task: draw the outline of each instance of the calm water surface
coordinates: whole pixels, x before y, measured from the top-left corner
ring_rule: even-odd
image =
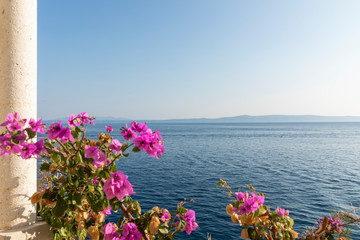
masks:
[[[176,208],[177,203],[185,198],[194,199],[195,203],[186,204],[186,207],[194,209],[200,228],[190,236],[183,233],[178,235],[178,239],[206,239],[207,233],[211,233],[213,239],[240,239],[241,229],[237,224],[233,224],[224,210],[230,198],[221,189],[215,187],[220,177],[236,189],[246,190],[245,184],[251,184],[260,192],[266,193],[265,203],[273,209],[279,206],[290,210],[290,215],[295,221],[294,229],[299,232],[314,225],[315,221],[335,209],[349,209],[360,204],[360,123],[255,123],[251,124],[237,123],[196,124],[150,123],[149,126],[154,130],[160,129],[166,149],[164,155],[158,160],[152,158],[143,153],[131,154],[129,158],[123,158],[118,163],[118,169],[128,175],[136,193],[133,198],[139,201],[144,212],[155,206],[167,208],[171,211]],[[98,122],[88,132],[88,137],[96,137],[99,132],[104,130],[105,122]],[[119,214],[114,213],[106,219],[117,222]],[[360,239],[360,231],[355,231],[352,239]],[[114,131],[117,138],[123,141],[118,131]],[[115,130],[124,124],[112,124]]]

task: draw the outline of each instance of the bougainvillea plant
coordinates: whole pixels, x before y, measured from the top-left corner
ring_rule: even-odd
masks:
[[[83,239],[90,237],[95,240],[100,239],[110,240],[175,239],[175,234],[185,231],[190,235],[198,226],[195,219],[195,211],[183,207],[186,201],[179,203],[176,209],[172,214],[166,209],[155,206],[150,211],[142,213],[140,204],[132,199],[131,195],[135,194],[133,187],[125,174],[117,168],[116,163],[120,158],[129,156],[130,152],[138,152],[143,151],[156,159],[164,153],[164,146],[159,131],[153,131],[144,123],[132,122],[130,127],[122,127],[119,132],[123,137],[123,142],[112,137],[113,128],[109,126],[105,127],[106,132],[99,134],[97,140],[86,138],[86,130],[89,124],[94,124],[93,119],[85,112],[77,115],[71,115],[65,125],[60,121],[49,126],[33,119],[22,119],[18,113],[8,114],[2,126],[4,130],[0,137],[0,156],[15,154],[27,159],[34,157],[42,160],[40,169],[42,189],[32,195],[30,199],[32,204],[37,204],[38,213],[51,227],[54,233],[54,240],[67,239]],[[105,225],[105,217],[113,211],[122,213],[117,223],[110,222]],[[36,137],[37,133],[43,136]]]
[[[350,239],[350,228],[351,226],[360,222],[360,218],[356,214],[357,208],[347,212],[342,211],[333,213],[332,217],[325,216],[320,220],[319,220],[317,228],[312,228],[304,232],[300,238],[298,233],[293,230],[294,220],[289,216],[290,212],[282,208],[278,207],[273,211],[271,211],[269,206],[264,205],[265,199],[265,195],[262,193],[256,193],[254,187],[250,185],[248,187],[251,192],[233,192],[227,181],[220,179],[217,185],[225,188],[229,196],[235,198],[227,205],[226,210],[227,214],[230,215],[233,223],[238,223],[242,228],[241,237],[244,239],[258,240],[262,239],[273,240],[290,240],[294,239],[309,240],[346,240]]]

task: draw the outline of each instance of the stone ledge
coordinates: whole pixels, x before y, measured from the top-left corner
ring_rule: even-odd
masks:
[[[42,221],[31,225],[20,228],[14,229],[4,230],[0,230],[0,240],[48,240],[53,239],[53,234],[51,230],[50,231],[50,227],[46,222]]]

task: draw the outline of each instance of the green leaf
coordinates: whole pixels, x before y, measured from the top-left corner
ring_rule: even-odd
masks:
[[[30,128],[26,128],[25,131],[26,131],[29,138],[30,139],[34,138],[36,136],[36,132],[32,131]]]
[[[161,234],[165,234],[164,235],[169,233],[169,225],[168,227],[167,223],[162,222],[159,226],[159,230],[158,230]]]
[[[253,220],[255,218],[258,217],[260,209],[259,211],[259,209],[255,211],[252,217]]]
[[[61,165],[60,162],[61,161],[60,158],[59,154],[55,153],[52,153],[51,158],[52,161],[56,164],[60,166]]]
[[[184,229],[186,225],[186,221],[183,219],[181,219],[177,228],[176,227],[176,232],[180,232]]]
[[[289,217],[288,219],[289,223],[289,225],[291,228],[294,224],[294,220],[293,219]]]
[[[88,229],[84,228],[79,235],[79,240],[85,240],[85,239],[87,235],[87,230]]]
[[[75,204],[80,205],[81,205],[82,196],[81,193],[74,193],[72,197],[73,201],[75,201]]]
[[[47,162],[43,162],[40,167],[40,170],[43,171],[49,171],[50,164]]]
[[[64,198],[59,195],[58,195],[55,207],[54,208],[52,211],[55,217],[62,217],[67,209],[68,207],[68,205]]]
[[[76,155],[75,158],[75,162],[78,164],[83,162],[81,152],[80,154],[80,150]]]
[[[131,150],[134,152],[140,152],[142,150],[140,149],[136,146]]]
[[[177,209],[176,214],[188,213],[187,212],[187,210],[183,207],[181,207]]]
[[[71,132],[71,133],[74,138],[75,139],[79,139],[81,135],[81,133],[82,133],[80,128],[76,127],[72,129]]]
[[[62,226],[62,222],[60,218],[54,218],[56,217],[52,218],[52,222],[51,224],[52,228],[56,229],[60,229]]]
[[[257,240],[261,238],[258,236],[257,237],[256,231],[252,228],[248,228],[248,234],[251,240]]]

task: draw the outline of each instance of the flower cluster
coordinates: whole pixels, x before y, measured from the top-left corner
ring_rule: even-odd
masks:
[[[279,207],[277,207],[276,211],[277,215],[281,216],[279,217],[283,217],[286,216],[284,215],[289,216],[289,210],[282,209]]]
[[[327,229],[328,227],[330,231],[334,231],[338,233],[340,233],[341,232],[343,227],[342,222],[342,220],[338,217],[329,217],[328,220],[327,225]],[[318,222],[318,226],[322,225],[323,222],[325,217]]]
[[[38,204],[38,212],[52,227],[54,234],[54,239],[85,239],[88,234],[93,240],[105,239],[110,240],[174,239],[174,235],[184,230],[189,234],[198,227],[193,210],[188,210],[179,205],[175,214],[180,219],[181,225],[177,227],[168,210],[155,207],[142,215],[140,204],[129,196],[135,194],[133,186],[128,180],[128,176],[117,170],[116,162],[122,157],[128,157],[131,147],[133,152],[145,151],[149,155],[157,158],[164,153],[164,146],[159,131],[154,132],[144,123],[132,122],[130,127],[120,128],[121,134],[127,142],[122,143],[110,135],[113,131],[113,126],[105,126],[106,133],[100,133],[97,140],[88,139],[84,136],[89,123],[94,125],[93,118],[88,116],[88,113],[84,112],[76,116],[71,114],[65,125],[60,121],[50,124],[47,130],[41,119],[37,121],[33,119],[22,119],[18,113],[8,114],[4,122],[0,126],[7,128],[0,136],[0,155],[5,156],[13,154],[19,155],[25,159],[35,156],[43,160],[40,167],[40,182],[44,187],[29,198],[32,204]],[[106,216],[121,209],[122,213],[118,222],[119,226],[113,223],[104,224]],[[36,133],[43,134],[40,141],[36,141]]]
[[[125,175],[120,171],[117,172],[113,173],[111,173],[111,178],[108,178],[104,184],[104,188],[103,190],[105,193],[107,198],[111,200],[112,199],[116,197],[119,200],[123,199],[125,196],[129,196],[131,194],[135,194],[132,187],[133,187],[127,179],[129,177]]]
[[[21,119],[18,113],[8,114],[4,122],[0,126],[6,127],[6,132],[0,135],[0,156],[7,156],[13,154],[18,154],[24,159],[28,159],[32,157],[32,156],[39,157],[39,154],[43,151],[45,151],[44,144],[43,139],[35,143],[31,141],[36,135],[36,133],[44,133],[45,126],[41,123],[42,119],[38,120],[30,119],[28,123],[29,125],[26,129],[25,126],[28,119]]]
[[[130,128],[125,127],[127,128],[122,129],[121,134],[127,142],[128,141],[133,138],[133,144],[134,142],[135,146],[144,151],[149,155],[157,158],[164,153],[164,148],[161,135],[160,136],[159,130],[155,132],[153,132],[150,128],[149,129],[145,123],[138,123],[134,121],[133,121]]]
[[[198,228],[198,224],[195,221],[195,211],[193,210],[187,209],[187,212],[177,216],[179,217],[177,218],[182,218],[186,221],[186,225],[184,229],[181,231],[186,231],[187,234],[190,235],[192,231],[196,230]],[[180,222],[177,222],[176,225],[179,225]]]
[[[259,208],[264,202],[264,196],[260,195],[257,195],[254,193],[249,194],[248,192],[242,193],[244,192],[236,192],[235,194],[237,198],[238,201],[240,201],[240,204],[239,209],[234,208],[233,211],[239,214],[248,214],[252,212],[254,212],[259,209]]]

